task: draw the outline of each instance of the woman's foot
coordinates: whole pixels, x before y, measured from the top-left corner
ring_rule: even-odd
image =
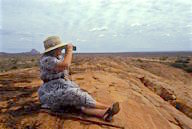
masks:
[[[117,114],[120,110],[119,103],[120,102],[117,102],[113,104],[112,107],[108,108],[106,112],[104,113],[103,118],[104,120],[109,122],[110,121],[112,120],[113,115]]]

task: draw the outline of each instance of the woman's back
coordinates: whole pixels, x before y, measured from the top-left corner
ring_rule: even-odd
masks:
[[[61,78],[65,78],[65,79],[69,77],[69,75],[68,70],[64,70],[60,72],[56,71],[55,72],[55,68],[56,64],[64,60],[64,59],[63,55],[61,55],[57,58],[58,57],[43,55],[40,59],[40,78],[45,82],[56,79]]]

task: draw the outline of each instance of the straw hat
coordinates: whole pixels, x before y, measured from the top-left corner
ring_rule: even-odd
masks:
[[[45,51],[42,53],[45,53],[58,48],[63,47],[67,44],[62,43],[62,42],[58,36],[51,36],[47,38],[44,40],[44,45]]]

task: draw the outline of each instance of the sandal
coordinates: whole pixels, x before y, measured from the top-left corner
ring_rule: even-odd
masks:
[[[119,106],[119,102],[117,102],[113,104],[112,107],[108,108],[108,110],[104,113],[103,118],[104,120],[110,122],[112,119],[113,115],[117,114],[120,110]],[[106,117],[106,115],[107,115],[107,116]]]

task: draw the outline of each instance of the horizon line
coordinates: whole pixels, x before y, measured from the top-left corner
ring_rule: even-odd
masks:
[[[120,51],[118,52],[119,51],[115,52],[111,51],[113,52],[78,52],[74,51],[73,53],[86,53],[84,54],[93,53],[99,53],[97,54],[102,53],[100,54],[107,53],[144,53],[142,52],[152,53],[157,52],[155,53],[160,53],[165,52],[163,53],[168,52],[192,52],[192,51],[188,50],[177,50],[175,51],[172,50],[168,51],[124,51],[122,52]],[[15,53],[13,52],[6,52],[0,51],[0,53],[12,54],[27,53],[31,51],[16,52]],[[39,53],[42,54],[42,52]]]

